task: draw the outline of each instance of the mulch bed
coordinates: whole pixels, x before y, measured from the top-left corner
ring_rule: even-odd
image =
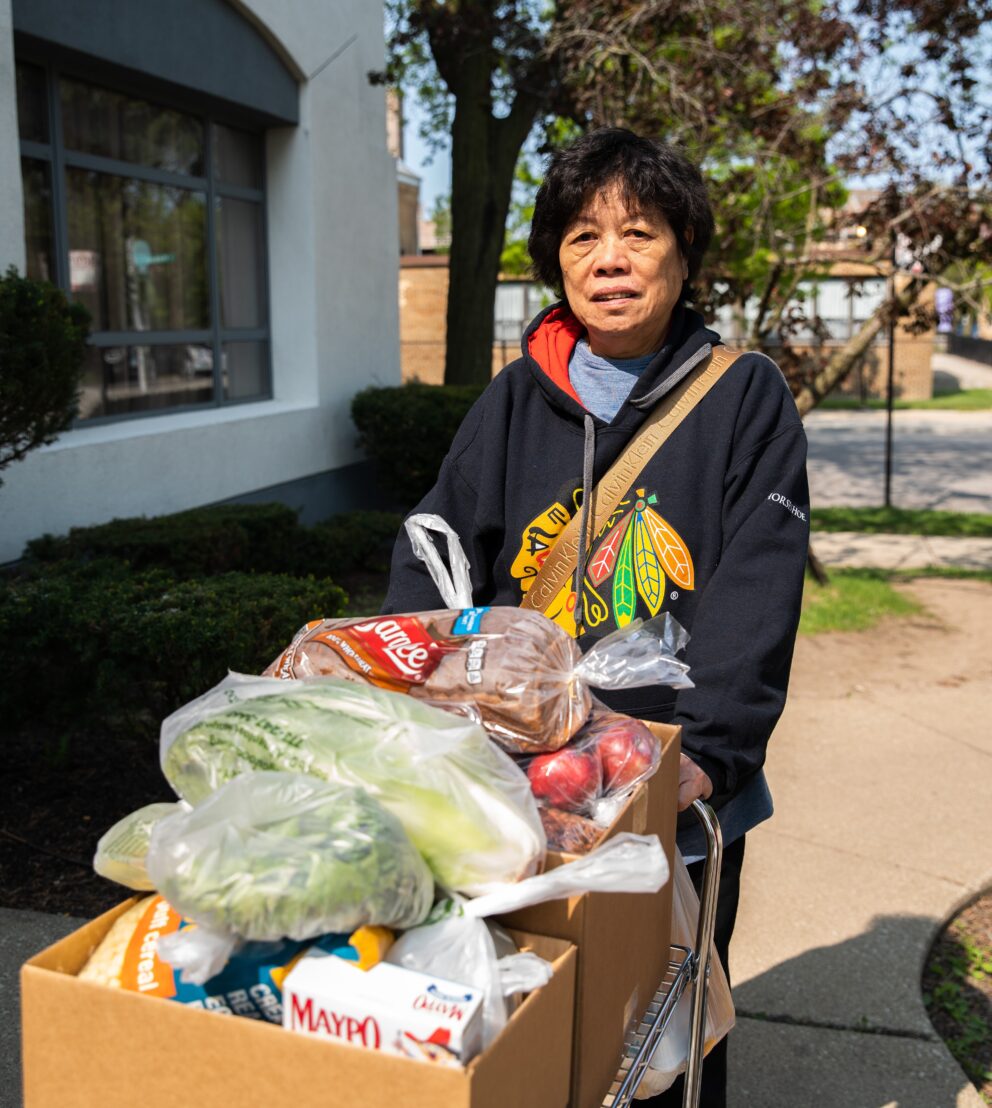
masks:
[[[946,926],[931,950],[925,967],[922,984],[925,1002],[933,1026],[987,1103],[992,1105],[992,892],[988,892],[967,907]]]
[[[159,768],[157,735],[142,741],[123,742],[97,733],[74,737],[70,742],[25,731],[2,736],[8,782],[0,822],[0,906],[91,917],[108,909],[128,895],[127,890],[94,874],[91,861],[99,838],[113,823],[136,808],[153,801],[175,799]]]

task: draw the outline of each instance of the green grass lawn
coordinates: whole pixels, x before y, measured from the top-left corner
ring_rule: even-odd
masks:
[[[813,531],[857,531],[861,532],[979,537],[992,537],[992,515],[986,514],[892,508],[814,507],[810,517]]]
[[[961,390],[937,395],[929,399],[919,400],[909,400],[895,399],[893,407],[897,409],[951,410],[974,411],[992,409],[992,389],[986,388]],[[857,396],[827,396],[817,407],[826,410],[872,410],[883,409],[887,406],[884,398],[871,398],[864,402]]]
[[[821,587],[812,578],[807,578],[802,603],[802,611],[799,630],[801,634],[815,634],[830,631],[856,631],[867,630],[886,617],[911,615],[921,610],[918,604],[892,587],[890,574],[884,571],[861,569],[830,570],[830,583]]]

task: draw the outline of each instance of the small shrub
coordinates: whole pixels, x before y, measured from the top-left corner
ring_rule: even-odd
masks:
[[[64,538],[46,535],[29,543],[26,550],[27,561],[48,563],[61,560],[85,561],[114,558],[126,561],[134,571],[160,567],[183,579],[229,572],[296,572],[303,533],[294,510],[286,505],[274,504],[213,506],[162,516],[117,519],[99,526],[74,528]]]
[[[400,509],[407,510],[415,505],[433,485],[459,425],[481,392],[481,388],[474,386],[435,386],[409,382],[399,387],[366,389],[356,395],[352,405],[352,417],[360,433],[360,442],[374,462],[384,490]]]
[[[0,584],[0,715],[7,725],[30,722],[76,730],[97,726],[111,732],[129,728],[154,728],[165,715],[211,687],[230,669],[251,673],[264,670],[306,620],[342,614],[347,597],[330,580],[269,574],[228,573],[204,580],[180,580],[162,568],[129,573],[119,560],[105,559],[86,564],[56,563],[37,573]]]
[[[402,518],[398,513],[378,511],[356,511],[335,516],[310,528],[307,537],[306,568],[315,573],[327,573],[335,577],[357,571],[379,574],[388,572],[392,548],[402,523]]]
[[[52,442],[60,432],[69,427],[78,410],[78,395],[90,317],[83,305],[68,302],[64,294],[53,285],[19,276],[12,265],[0,280],[0,470],[39,446]]]

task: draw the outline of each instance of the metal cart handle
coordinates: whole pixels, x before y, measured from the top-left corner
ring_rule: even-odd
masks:
[[[711,966],[710,962],[715,924],[720,874],[722,865],[723,843],[720,825],[712,806],[696,799],[691,806],[704,830],[707,842],[706,856],[702,884],[693,971],[694,990],[688,1054],[684,1089],[683,1108],[696,1108],[699,1100],[705,1037],[706,1003]]]
[[[705,1037],[705,1017],[711,953],[723,851],[722,833],[716,814],[710,805],[696,799],[691,807],[703,827],[706,839],[706,850],[695,951],[674,945],[668,972],[639,1026],[629,1033],[621,1068],[602,1108],[628,1108],[679,1000],[689,983],[694,983],[693,1000],[684,1084],[683,1108],[698,1108]]]

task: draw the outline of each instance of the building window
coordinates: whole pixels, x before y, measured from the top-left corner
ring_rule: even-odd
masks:
[[[239,129],[209,115],[196,115],[86,82],[51,65],[19,59],[16,68],[27,274],[56,283],[90,310],[93,330],[85,368],[79,419],[87,421],[269,398],[271,391],[262,132]]]

